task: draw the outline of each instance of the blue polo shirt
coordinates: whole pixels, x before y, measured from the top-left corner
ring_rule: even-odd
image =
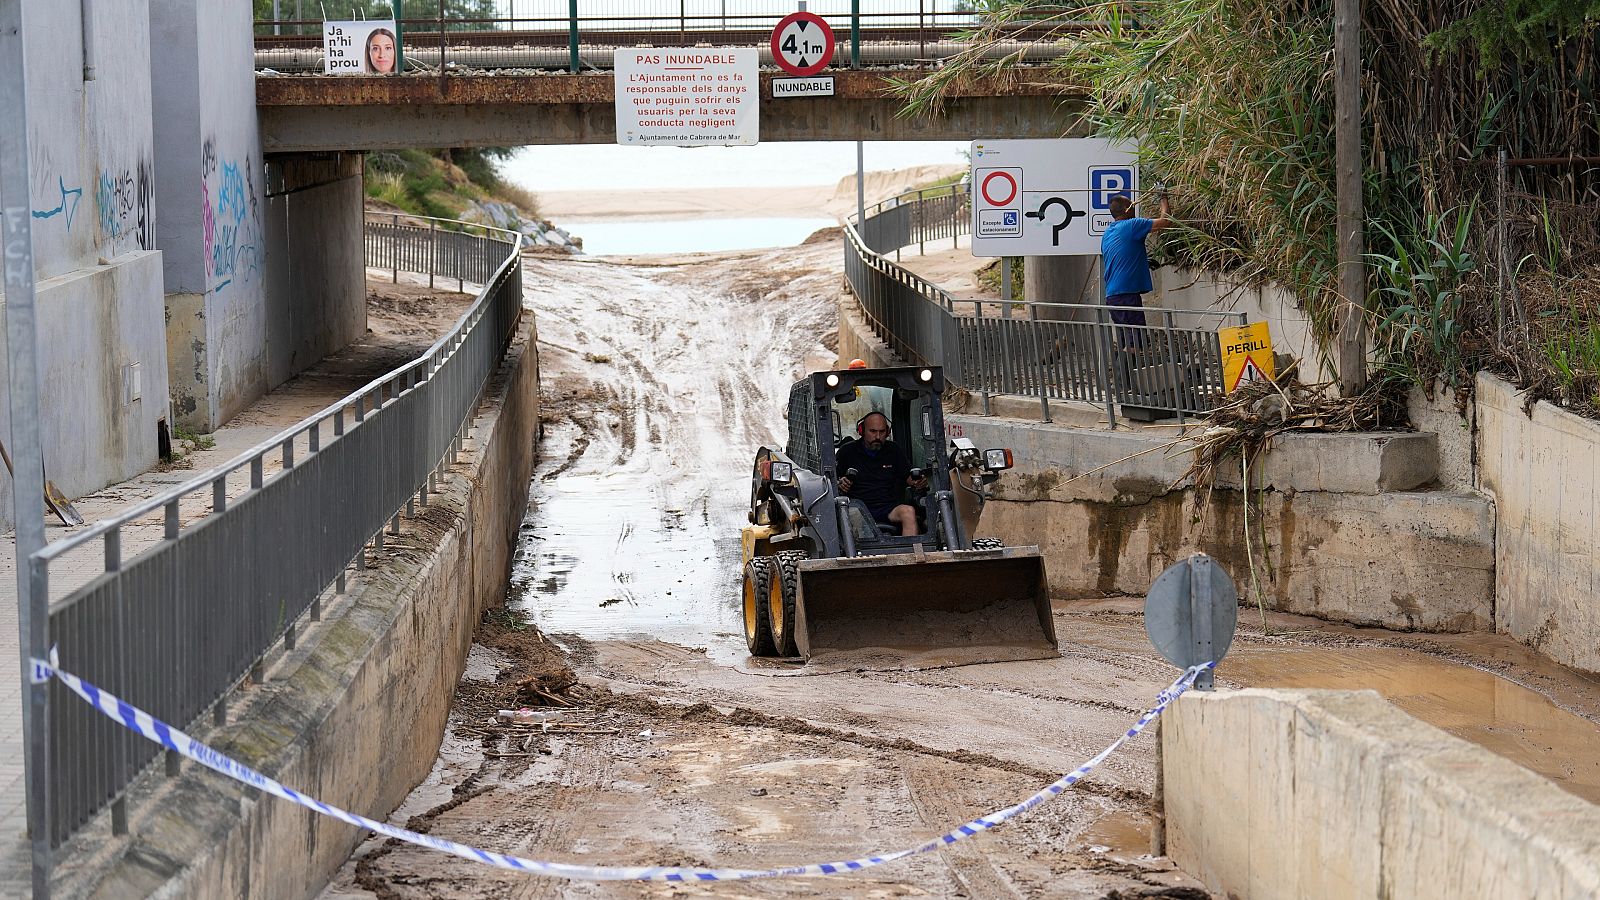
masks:
[[[1135,217],[1116,221],[1107,228],[1102,237],[1103,278],[1106,295],[1137,293],[1147,293],[1153,290],[1149,262],[1144,239],[1152,231],[1153,219]]]

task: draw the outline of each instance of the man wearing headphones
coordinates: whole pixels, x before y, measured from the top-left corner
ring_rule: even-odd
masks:
[[[857,471],[854,477],[841,477],[838,482],[840,490],[865,504],[877,522],[899,526],[902,537],[919,534],[916,512],[912,506],[903,502],[903,487],[908,486],[919,491],[927,487],[926,476],[911,478],[909,462],[898,446],[889,440],[891,428],[887,416],[877,411],[865,415],[857,424],[859,439],[840,448],[836,455],[837,470],[841,472]]]

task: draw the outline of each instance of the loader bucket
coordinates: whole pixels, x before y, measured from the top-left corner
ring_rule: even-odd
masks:
[[[811,660],[836,654],[885,655],[902,662],[933,665],[1046,658],[1058,656],[1043,561],[1036,547],[993,550],[886,555],[800,561],[796,607],[796,640],[800,653]]]

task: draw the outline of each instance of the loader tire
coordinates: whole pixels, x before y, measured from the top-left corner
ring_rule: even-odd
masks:
[[[775,655],[769,611],[768,599],[773,589],[774,577],[774,567],[770,557],[755,557],[748,562],[743,570],[742,591],[742,602],[745,634],[749,651],[752,656],[767,657]]]
[[[1000,539],[992,538],[974,538],[972,541],[972,550],[993,550],[1002,549],[1006,546]]]
[[[773,557],[776,574],[769,597],[770,601],[769,617],[771,625],[773,644],[779,656],[797,656],[799,652],[796,637],[796,601],[798,589],[798,563],[807,557],[805,552],[792,550],[779,552]]]

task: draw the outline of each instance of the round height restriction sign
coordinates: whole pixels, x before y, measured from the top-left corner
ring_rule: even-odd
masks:
[[[796,12],[782,19],[774,29],[770,42],[774,61],[788,74],[804,77],[817,74],[831,62],[835,48],[835,40],[832,30],[821,16],[808,12]]]

